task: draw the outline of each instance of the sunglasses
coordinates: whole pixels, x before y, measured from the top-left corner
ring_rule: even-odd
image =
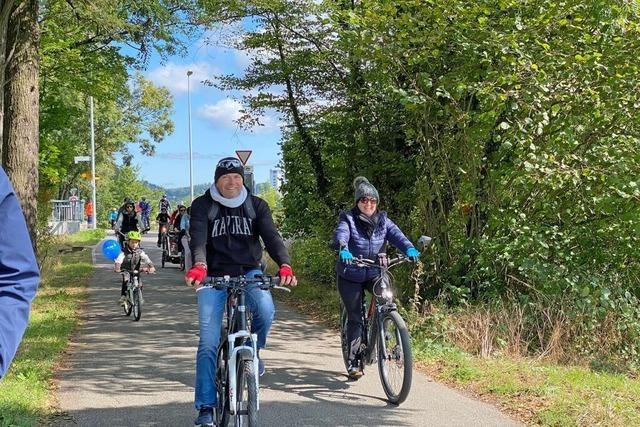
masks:
[[[364,197],[358,201],[364,204],[370,203],[373,204],[377,204],[377,199],[374,198]]]
[[[217,165],[217,168],[222,168],[228,170],[230,170],[242,167],[241,163],[239,160],[235,159],[225,159],[220,161],[219,161]]]

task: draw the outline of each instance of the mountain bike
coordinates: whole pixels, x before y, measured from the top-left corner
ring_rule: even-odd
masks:
[[[127,287],[125,295],[125,300],[123,306],[123,310],[126,316],[130,316],[133,312],[133,317],[135,321],[139,321],[141,317],[143,300],[142,289],[143,288],[140,276],[140,272],[148,272],[148,269],[144,268],[140,270],[126,270],[121,272],[123,276],[123,282],[127,284]]]
[[[371,300],[367,303],[363,292],[361,315],[363,319],[363,324],[360,348],[356,358],[363,372],[365,365],[370,365],[377,362],[380,377],[383,389],[390,403],[397,405],[401,404],[408,396],[412,381],[412,351],[408,329],[397,309],[393,287],[393,277],[388,270],[411,260],[401,255],[395,258],[388,259],[386,254],[378,254],[378,261],[359,257],[353,259],[352,264],[359,267],[372,267],[380,270],[380,275],[373,282]],[[344,364],[347,369],[350,345],[346,337],[347,325],[347,312],[341,300],[340,308],[341,344]],[[418,245],[422,250],[431,244],[431,238],[424,236],[418,240]]]
[[[227,299],[223,316],[220,344],[218,348],[216,377],[217,397],[217,403],[215,409],[216,425],[227,427],[231,421],[234,426],[258,426],[259,397],[259,383],[257,341],[257,334],[249,332],[251,319],[246,306],[246,286],[256,284],[261,290],[280,289],[289,291],[289,289],[278,285],[280,278],[266,275],[261,275],[253,278],[242,276],[233,277],[227,276],[208,279],[204,286],[227,290]]]

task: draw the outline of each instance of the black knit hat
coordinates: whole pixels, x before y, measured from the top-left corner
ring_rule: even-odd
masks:
[[[377,189],[369,182],[367,178],[359,176],[354,179],[353,184],[355,191],[355,202],[357,203],[361,198],[366,197],[374,198],[379,201],[379,195]]]
[[[216,182],[221,176],[232,173],[236,173],[241,175],[244,181],[244,169],[240,160],[234,157],[227,157],[220,160],[216,166],[214,177],[214,182]]]

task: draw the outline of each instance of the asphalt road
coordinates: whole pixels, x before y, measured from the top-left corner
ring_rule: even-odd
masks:
[[[118,304],[120,276],[112,271],[113,265],[105,262],[97,246],[94,250],[95,274],[90,284],[83,322],[70,347],[68,359],[57,378],[59,415],[52,423],[56,426],[191,426],[196,413],[193,406],[195,355],[198,338],[195,292],[185,286],[177,264],[168,264],[165,269],[160,268],[160,250],[155,247],[155,234],[144,237],[143,246],[158,268],[158,274],[143,277],[145,301],[141,320],[137,322],[125,316]],[[261,380],[259,417],[263,426],[515,426],[520,425],[499,412],[495,407],[478,401],[431,381],[424,375],[414,372],[412,389],[409,398],[399,407],[387,404],[375,367],[370,367],[364,377],[356,382],[348,381],[344,371],[337,334],[318,323],[280,304],[277,308],[276,319],[270,334],[267,348],[262,353],[268,370]]]

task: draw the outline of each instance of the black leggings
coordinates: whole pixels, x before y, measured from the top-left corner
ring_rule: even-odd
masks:
[[[365,289],[372,293],[373,284],[372,280],[360,283],[350,281],[338,276],[338,290],[347,312],[347,329],[346,333],[347,339],[350,344],[349,360],[353,362],[361,345],[361,338],[363,326],[362,309],[362,303],[363,293]]]

